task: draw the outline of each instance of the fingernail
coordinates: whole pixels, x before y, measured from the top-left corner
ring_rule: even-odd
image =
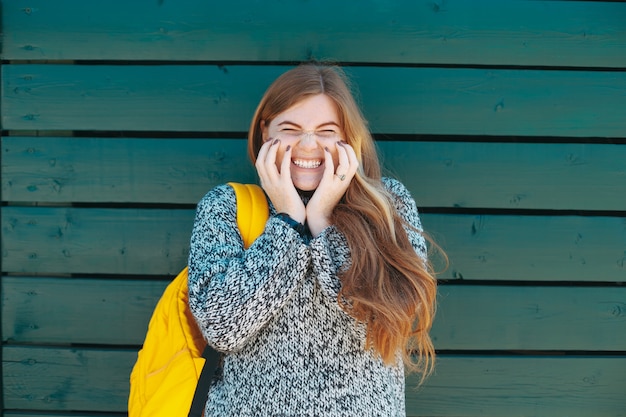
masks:
[[[291,149],[291,145],[289,145],[286,147],[286,151],[289,151]]]
[[[328,147],[326,147],[324,148],[326,152],[330,152]]]
[[[275,145],[279,143],[279,139],[275,139],[273,143],[273,145]]]
[[[342,140],[341,142],[340,140],[340,143],[342,146],[347,145],[347,142],[346,142]]]

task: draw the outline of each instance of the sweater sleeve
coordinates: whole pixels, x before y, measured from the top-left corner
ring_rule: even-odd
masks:
[[[237,351],[247,344],[288,300],[303,281],[310,264],[309,250],[295,230],[279,219],[269,218],[264,231],[248,249],[244,250],[243,243],[236,221],[236,197],[231,187],[224,185],[211,190],[198,204],[191,238],[189,262],[189,301],[190,309],[208,343],[216,349],[226,352]]]
[[[310,246],[312,265],[313,271],[325,295],[331,299],[336,301],[341,285],[338,275],[349,268],[350,264],[350,253],[347,241],[344,235],[335,226],[330,226],[321,231],[323,232],[311,241]]]

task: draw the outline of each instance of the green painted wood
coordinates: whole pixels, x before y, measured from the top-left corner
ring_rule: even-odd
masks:
[[[46,413],[48,412],[37,412],[9,411],[4,411],[3,414],[4,417],[126,417],[127,413],[123,412],[115,413],[90,412],[82,413],[77,413],[69,411],[64,413],[62,412]]]
[[[609,137],[626,137],[626,73],[589,71],[538,71],[478,69],[377,67],[355,67],[348,70],[359,89],[364,112],[376,133],[432,134]],[[27,130],[71,130],[246,131],[256,105],[267,85],[288,67],[266,66],[207,66],[201,65],[125,66],[9,65],[3,67],[2,118],[4,129]]]
[[[626,351],[626,288],[608,287],[470,286],[447,285],[439,287],[438,310],[432,336],[438,350],[531,350]],[[9,343],[64,344],[100,344],[141,345],[154,307],[167,283],[166,281],[141,281],[106,279],[80,279],[16,277],[2,277],[2,340]]]
[[[531,351],[546,350],[564,351],[568,350],[587,351],[626,351],[626,287],[573,287],[511,286],[475,286],[443,285],[438,288],[438,308],[432,335],[435,346],[440,350],[527,350]]]
[[[4,346],[2,352],[2,364],[4,399],[4,408],[18,410],[72,411],[81,412],[93,411],[112,412],[126,411],[129,388],[129,375],[137,356],[136,351],[112,348],[108,349],[11,346]]]
[[[5,272],[34,273],[90,273],[171,275],[177,273],[186,263],[194,210],[72,208],[3,206],[2,225],[2,267]],[[581,281],[626,281],[626,223],[619,217],[533,216],[491,215],[448,215],[426,214],[422,216],[425,229],[449,254],[451,265],[441,277],[458,279]]]
[[[2,277],[2,341],[6,343],[72,344],[142,345],[150,316],[168,281],[158,281],[119,279],[95,279],[28,277]]]
[[[429,379],[421,389],[416,390],[417,380],[414,375],[407,380],[407,416],[447,416],[484,417],[488,416],[541,417],[565,416],[572,417],[609,417],[626,416],[626,399],[624,395],[626,384],[626,357],[538,356],[512,356],[440,356],[435,375]]]
[[[414,377],[409,378],[407,386],[407,414],[438,416],[552,416],[556,415],[579,416],[625,416],[623,389],[626,383],[626,357],[517,356],[440,356],[436,375],[430,378],[419,391],[415,391],[416,381]],[[3,350],[3,369],[5,388],[5,407],[9,409],[97,411],[126,411],[126,397],[128,389],[128,376],[136,357],[135,352],[126,350],[76,349],[6,346]]]
[[[357,8],[351,2],[339,3],[328,0],[313,2],[265,2],[233,1],[216,4],[186,0],[163,2],[114,0],[106,3],[95,3],[64,0],[52,4],[44,0],[33,0],[26,5],[5,0],[3,13],[4,59],[52,60],[81,59],[166,60],[293,61],[328,58],[346,62],[360,62],[577,66],[626,67],[626,5],[618,3],[557,1],[530,1],[500,2],[491,0],[405,1],[383,2],[372,0],[362,1]]]
[[[196,204],[207,191],[217,185],[230,181],[253,183],[258,182],[255,170],[247,155],[247,141],[240,139],[136,139],[4,137],[2,141],[2,197],[5,201],[76,202],[130,202]]]
[[[3,207],[2,214],[3,270],[17,272],[84,273],[106,273],[171,275],[179,272],[186,264],[188,256],[189,240],[193,223],[194,210],[133,209],[88,209],[64,208]]]
[[[626,145],[583,144],[479,143],[446,142],[391,142],[379,144],[385,168],[404,183],[411,191],[419,207],[454,207],[516,209],[591,210],[625,210],[626,203]]]
[[[257,181],[254,168],[248,158],[245,139],[136,139],[37,137],[3,137],[2,142],[2,197],[4,201],[37,202],[119,202],[195,204],[212,186],[232,180],[246,183]],[[626,206],[626,145],[590,144],[473,143],[453,142],[378,142],[387,171],[395,177],[400,178],[411,191],[419,207],[452,207],[534,209],[623,210]]]
[[[65,413],[61,413],[55,412],[54,413],[38,412],[6,411],[2,414],[5,417],[126,417],[129,415],[125,412],[113,413],[103,413],[98,411],[83,413],[76,413],[69,411]]]
[[[450,259],[450,266],[442,276],[470,280],[480,279],[534,281],[609,281],[626,282],[626,222],[620,217],[535,216],[488,215],[423,215],[423,227],[446,251]]]
[[[84,66],[62,65],[9,65],[2,68],[4,84],[2,102],[3,125],[5,129],[38,129],[103,130],[247,131],[256,106],[270,82],[289,67],[232,67],[184,65],[142,66]]]

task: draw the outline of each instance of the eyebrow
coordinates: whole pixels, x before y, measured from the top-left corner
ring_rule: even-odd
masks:
[[[302,129],[302,126],[294,122],[293,122],[286,120],[277,124],[277,126],[290,125]],[[336,128],[340,128],[339,124],[333,121],[328,121],[330,122],[325,122],[317,126],[315,129],[318,129],[325,126],[332,125],[338,127]]]

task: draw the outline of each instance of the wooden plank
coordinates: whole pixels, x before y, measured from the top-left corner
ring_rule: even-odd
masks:
[[[548,417],[558,416],[581,417],[609,417],[626,416],[626,398],[623,391],[626,386],[626,357],[538,356],[533,357],[523,356],[514,357],[498,356],[440,356],[437,366],[436,375],[430,378],[421,389],[416,390],[417,380],[414,375],[407,380],[407,416],[474,416],[478,417],[499,416],[525,416]]]
[[[626,287],[557,287],[527,286],[444,285],[439,287],[437,315],[432,333],[434,344],[438,350],[525,350],[533,351],[546,350],[564,351],[568,350],[589,351],[626,351]]]
[[[226,131],[246,131],[258,101],[271,81],[288,67],[240,67],[164,65],[160,66],[83,66],[61,65],[9,65],[2,68],[4,85],[2,101],[3,125],[5,129],[43,129],[82,130]]]
[[[411,191],[419,207],[450,207],[520,209],[586,210],[625,210],[626,203],[626,146],[593,144],[474,143],[452,142],[384,142],[379,144],[385,168],[401,180]]]
[[[359,89],[364,112],[375,133],[482,135],[605,137],[626,137],[626,76],[625,72],[513,70],[442,68],[355,67],[348,70]],[[24,130],[120,130],[244,132],[248,130],[250,118],[264,90],[274,78],[288,68],[275,66],[223,66],[183,65],[135,66],[9,65],[3,67],[2,113],[4,129]]]
[[[3,206],[2,224],[3,258],[2,267],[5,272],[36,273],[73,273],[144,274],[171,275],[176,273],[186,264],[190,236],[194,214],[192,210],[69,208]],[[602,217],[426,214],[422,216],[425,230],[441,244],[450,257],[451,266],[441,277],[472,280],[481,279],[494,280],[607,281],[626,282],[626,224],[622,217]]]
[[[3,371],[4,408],[9,409],[85,412],[89,411],[118,412],[126,411],[130,372],[136,359],[136,351],[121,349],[61,348],[4,346],[2,351]]]
[[[96,279],[28,277],[2,277],[2,341],[12,343],[67,344],[98,344],[139,345],[143,343],[150,315],[169,281],[156,281],[121,279]]]
[[[194,210],[130,209],[88,209],[64,208],[3,207],[2,213],[3,267],[4,271],[23,272],[73,273],[103,273],[172,275],[179,272],[186,264],[188,256],[189,240],[193,223]]]
[[[438,350],[531,350],[626,351],[626,288],[598,287],[466,286],[440,285],[437,315],[432,336]],[[106,344],[139,345],[143,343],[149,317],[167,282],[102,279],[2,277],[2,321],[3,341],[11,343],[64,344]]]
[[[70,411],[63,413],[53,412],[55,413],[37,412],[9,411],[5,411],[2,415],[5,417],[127,417],[128,413],[124,412],[116,413],[103,413],[98,411],[83,413],[77,413]]]
[[[247,142],[242,139],[127,139],[40,137],[3,137],[2,142],[2,197],[5,201],[76,202],[119,202],[196,204],[207,191],[217,185],[230,181],[253,183],[258,182],[255,170],[247,155]]]
[[[435,377],[431,377],[419,391],[415,391],[416,377],[409,378],[407,385],[407,415],[448,416],[452,415],[475,416],[531,415],[538,416],[625,416],[623,389],[626,383],[626,357],[518,356],[440,356]],[[73,349],[33,347],[5,346],[3,350],[3,367],[5,390],[5,407],[9,409],[99,411],[125,411],[128,388],[128,376],[136,357],[135,352],[127,350]]]
[[[423,215],[423,227],[446,251],[450,260],[450,266],[441,277],[471,280],[479,279],[533,281],[609,281],[626,282],[626,222],[619,217],[534,216],[490,215]]]
[[[411,1],[403,0],[388,2],[364,0],[357,9],[350,3],[339,3],[328,0],[295,3],[235,1],[213,4],[188,0],[161,2],[111,0],[106,3],[91,3],[72,0],[56,1],[54,5],[44,0],[34,0],[25,5],[18,2],[5,2],[3,11],[4,59],[51,60],[162,60],[293,61],[327,58],[347,62],[419,63],[436,64],[574,66],[626,67],[626,5],[618,3],[557,1],[531,1],[501,2],[486,0]]]
[[[404,182],[421,208],[432,207],[454,207],[522,209],[623,210],[626,206],[626,146],[605,144],[464,143],[460,142],[379,142],[378,146],[387,171]],[[2,198],[6,201],[33,202],[122,202],[195,204],[209,188],[228,181],[257,182],[256,173],[247,156],[245,139],[138,139],[35,137],[3,137],[2,142]]]

